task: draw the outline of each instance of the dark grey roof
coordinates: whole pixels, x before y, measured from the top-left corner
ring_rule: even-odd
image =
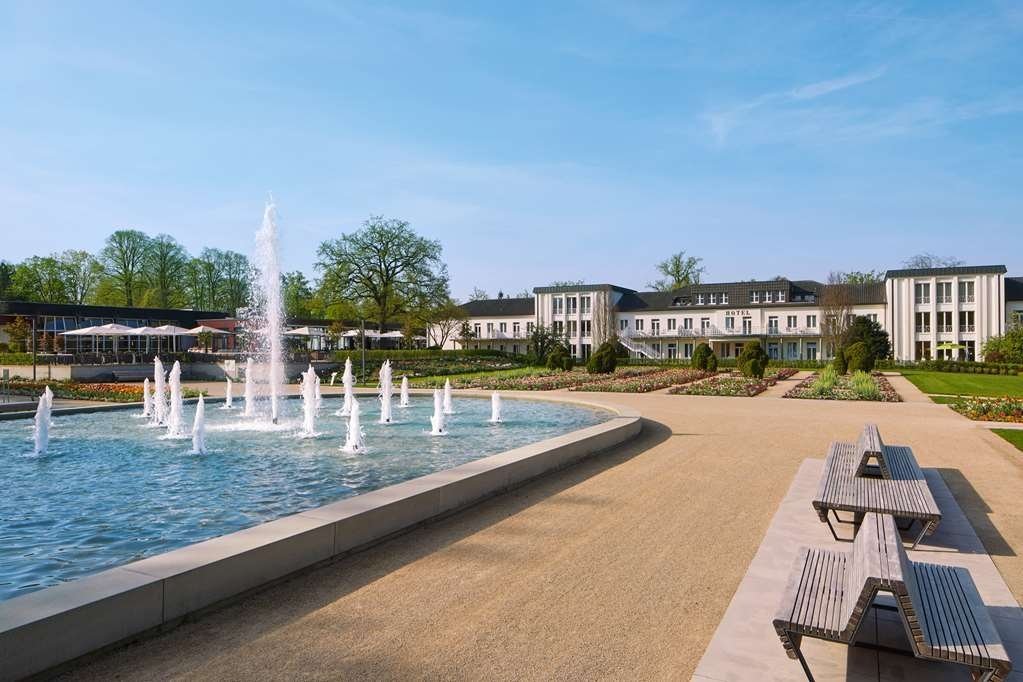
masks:
[[[467,302],[461,306],[470,317],[529,316],[534,315],[535,305],[534,297],[522,298],[513,298],[508,297],[499,299],[486,299]]]
[[[1005,277],[1005,299],[1008,301],[1023,301],[1023,277]]]
[[[91,305],[59,304],[24,301],[0,301],[0,315],[8,315],[105,318],[120,319],[153,319],[183,321],[193,321],[197,319],[220,319],[228,317],[227,312],[215,311],[200,311],[194,310]]]
[[[615,307],[620,312],[644,310],[671,310],[675,309],[704,310],[740,308],[779,308],[817,303],[826,284],[810,280],[769,280],[758,281],[698,284],[668,292],[634,292],[623,295]],[[837,285],[850,290],[850,303],[855,304],[882,304],[887,300],[883,282],[865,284],[847,284]],[[759,303],[753,304],[750,300],[752,291],[785,292],[785,302]],[[728,294],[729,303],[709,305],[707,294]],[[696,304],[696,294],[704,294],[704,304]]]
[[[1008,271],[1004,265],[988,265],[984,266],[966,266],[948,267],[905,269],[888,270],[885,275],[886,279],[901,277],[918,277],[964,275],[989,274],[1003,274]]]
[[[543,293],[566,293],[596,291],[614,291],[625,294],[628,293],[635,293],[634,290],[619,286],[605,283],[599,284],[590,284],[558,286],[534,287],[533,292],[538,294]]]

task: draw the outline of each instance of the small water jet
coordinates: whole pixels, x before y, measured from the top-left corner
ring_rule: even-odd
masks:
[[[224,404],[220,406],[220,409],[225,410],[229,410],[234,408],[234,383],[231,379],[231,377],[223,377],[227,383],[224,386]]]
[[[501,409],[502,411],[502,404],[500,395],[497,391],[493,391],[491,398],[491,417],[489,421],[491,423],[497,424],[502,422]]]
[[[51,423],[51,404],[44,392],[40,397],[38,403],[34,421],[33,433],[34,441],[34,453],[39,454],[47,452],[49,439],[49,430]]]
[[[380,381],[381,391],[379,396],[381,407],[381,412],[379,420],[381,424],[388,424],[392,422],[392,395],[393,391],[392,378],[392,372],[389,360],[385,360],[382,365],[380,371]]]
[[[142,417],[147,418],[151,418],[153,413],[153,401],[150,389],[150,383],[148,377],[145,377],[143,384],[143,406]]]
[[[354,399],[354,378],[352,370],[351,358],[346,358],[344,372],[342,376],[342,381],[344,394],[342,407],[337,412],[338,416],[348,416],[351,411],[351,406]]]
[[[54,394],[47,384],[44,389],[43,396],[46,400],[47,404],[47,415],[51,417],[49,422],[49,426],[52,427],[53,425],[52,418],[52,414]]]
[[[151,422],[154,426],[161,426],[166,424],[167,418],[166,385],[166,373],[161,359],[156,355],[154,358],[154,384],[153,407]]]
[[[201,394],[197,403],[193,422],[192,435],[192,449],[191,454],[206,454],[207,450],[205,436],[205,405],[204,398]]]
[[[358,454],[364,452],[366,448],[365,443],[365,437],[361,426],[360,417],[360,409],[358,401],[353,398],[351,403],[345,443],[341,449],[344,452],[350,454]]]
[[[316,396],[316,376],[313,367],[309,365],[308,370],[302,374],[301,391],[303,406],[303,424],[301,434],[304,437],[312,437],[316,435],[315,430]]]
[[[323,404],[323,400],[321,388],[321,380],[319,376],[314,373],[315,385],[315,406],[317,410],[321,408]]]
[[[452,389],[450,381],[446,379],[443,392],[443,408],[444,414],[449,415],[454,414],[452,394]]]
[[[430,418],[431,426],[431,435],[439,436],[440,435],[446,435],[442,393],[439,389],[435,389],[433,396],[434,409],[433,414]]]
[[[255,416],[256,402],[256,392],[254,359],[250,356],[246,361],[244,393],[244,409],[243,416],[248,417]]]
[[[183,428],[183,403],[181,383],[181,367],[179,361],[175,361],[169,374],[170,394],[170,402],[169,415],[167,421],[168,431],[167,435],[172,438],[180,437],[184,435]]]
[[[338,373],[339,372],[335,371],[331,373],[330,378],[330,386],[334,386],[336,377],[337,377]]]
[[[409,384],[407,375],[403,375],[401,383],[400,392],[399,407],[409,407],[410,403]]]

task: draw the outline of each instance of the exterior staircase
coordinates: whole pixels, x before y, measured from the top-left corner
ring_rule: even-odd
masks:
[[[624,336],[620,336],[618,340],[625,348],[631,352],[639,354],[650,359],[660,359],[661,355],[647,344],[644,342]]]

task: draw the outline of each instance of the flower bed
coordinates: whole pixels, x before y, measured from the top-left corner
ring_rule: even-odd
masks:
[[[888,402],[898,402],[902,399],[884,376],[879,373],[868,374],[864,372],[858,372],[853,375],[839,375],[829,368],[814,374],[800,382],[793,388],[785,393],[784,397],[789,398],[835,400],[862,400]]]
[[[798,373],[797,369],[789,367],[784,368],[770,369],[765,373],[765,378],[771,378],[777,381],[786,379]]]
[[[689,383],[712,376],[711,372],[687,368],[679,368],[650,372],[639,376],[617,375],[604,380],[588,382],[571,389],[577,391],[594,391],[640,393],[648,392],[670,387]]]
[[[98,383],[85,383],[70,381],[34,381],[13,379],[10,383],[12,392],[18,394],[29,396],[39,396],[48,384],[56,398],[66,399],[114,402],[143,402],[142,386],[138,384]],[[184,397],[198,397],[199,392],[192,389],[184,388],[182,392]]]
[[[1023,423],[1023,398],[1015,397],[986,398],[976,397],[966,397],[960,396],[953,402],[949,404],[952,409],[973,420]]]
[[[608,380],[608,375],[588,374],[581,368],[571,371],[550,370],[538,368],[525,368],[520,373],[502,374],[484,374],[451,378],[451,383],[454,388],[470,388],[486,390],[533,390],[537,391],[548,390],[571,389],[593,382]],[[613,376],[617,379],[622,379],[641,376],[658,372],[657,367],[625,367],[617,369]],[[413,381],[412,385],[418,387],[441,387],[444,382],[444,377],[433,377],[428,381]]]
[[[743,376],[737,373],[729,373],[714,376],[704,381],[671,389],[670,394],[684,395],[725,396],[751,397],[757,395],[776,383],[776,378],[767,376],[763,379]]]

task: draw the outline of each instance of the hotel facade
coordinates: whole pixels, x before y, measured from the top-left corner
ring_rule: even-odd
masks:
[[[1023,324],[1023,278],[1007,277],[1005,265],[889,270],[881,283],[829,285],[810,280],[778,280],[719,283],[703,283],[668,292],[643,292],[609,284],[534,288],[534,297],[479,300],[464,304],[468,334],[455,330],[441,344],[446,348],[486,348],[521,354],[528,352],[528,337],[537,326],[551,327],[564,338],[574,356],[583,360],[603,341],[615,335],[632,357],[688,360],[699,343],[708,343],[719,357],[736,357],[750,340],[759,340],[771,358],[794,360],[827,360],[834,354],[836,318],[862,316],[875,320],[889,333],[894,359],[907,362],[935,358],[981,360],[984,342],[1015,324]],[[437,329],[429,330],[433,344],[442,340]]]

